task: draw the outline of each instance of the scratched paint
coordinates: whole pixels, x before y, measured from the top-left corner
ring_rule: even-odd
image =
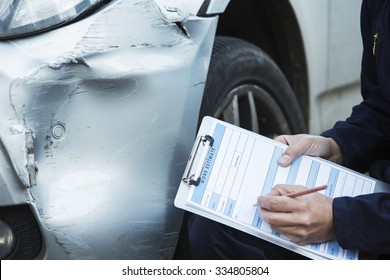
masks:
[[[0,137],[23,188],[9,182],[8,188],[12,188],[12,203],[29,203],[34,207],[43,231],[45,247],[39,258],[106,259],[166,259],[172,257],[181,224],[182,211],[173,208],[173,201],[195,133],[199,107],[205,82],[217,18],[197,18],[189,11],[184,11],[187,35],[175,24],[165,19],[153,1],[114,1],[101,11],[79,22],[43,34],[9,42],[0,42],[0,57],[4,63],[0,68]],[[26,153],[26,134],[29,130],[34,137],[34,161],[37,165],[36,181],[31,185],[27,164],[31,160]]]

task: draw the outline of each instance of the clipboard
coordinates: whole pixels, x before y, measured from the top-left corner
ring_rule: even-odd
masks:
[[[177,207],[227,225],[248,233],[312,259],[358,259],[358,252],[353,250],[343,250],[335,240],[318,244],[298,245],[270,229],[269,225],[262,221],[253,205],[258,195],[267,194],[276,183],[285,183],[303,185],[307,187],[322,184],[328,185],[325,195],[332,197],[344,195],[351,196],[374,192],[377,181],[370,177],[317,157],[301,156],[288,168],[278,167],[277,160],[287,146],[281,143],[250,131],[211,117],[205,117],[202,121],[187,163],[174,203]],[[353,184],[353,191],[345,187]]]
[[[201,173],[205,166],[206,162],[206,158],[213,144],[214,140],[211,136],[206,134],[206,135],[198,137],[197,143],[194,147],[194,149],[190,156],[189,161],[188,167],[185,175],[183,178],[183,182],[187,184],[188,186],[195,185],[195,186],[199,185],[201,178]]]

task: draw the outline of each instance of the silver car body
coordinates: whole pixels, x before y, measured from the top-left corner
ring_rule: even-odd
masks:
[[[41,227],[45,248],[37,258],[118,259],[124,258],[143,259],[164,259],[172,257],[180,228],[182,212],[173,207],[173,200],[194,135],[217,23],[217,17],[200,18],[195,15],[204,1],[164,1],[113,1],[97,13],[70,25],[28,38],[0,42],[0,57],[3,65],[0,70],[0,134],[1,138],[0,191],[0,206],[27,203],[33,208]],[[182,30],[176,23],[183,24]]]

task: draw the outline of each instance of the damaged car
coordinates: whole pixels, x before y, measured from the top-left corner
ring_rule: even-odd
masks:
[[[348,114],[351,102],[359,99],[359,68],[361,48],[358,25],[360,1],[235,0],[2,0],[0,7],[0,259],[173,259],[185,255],[185,222],[183,211],[174,207],[173,203],[201,118],[206,115],[213,116],[270,137],[283,133],[320,132],[338,118]]]

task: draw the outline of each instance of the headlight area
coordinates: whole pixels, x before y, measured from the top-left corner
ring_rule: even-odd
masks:
[[[49,0],[37,0],[33,1],[29,0],[0,0],[0,40],[30,35],[52,29],[75,21],[92,12],[101,5],[109,2],[112,0]]]
[[[18,205],[14,206],[0,207],[0,260],[10,259],[21,260],[32,259],[37,256],[41,249],[42,245],[42,240],[39,228],[34,216],[29,206],[27,205]]]

